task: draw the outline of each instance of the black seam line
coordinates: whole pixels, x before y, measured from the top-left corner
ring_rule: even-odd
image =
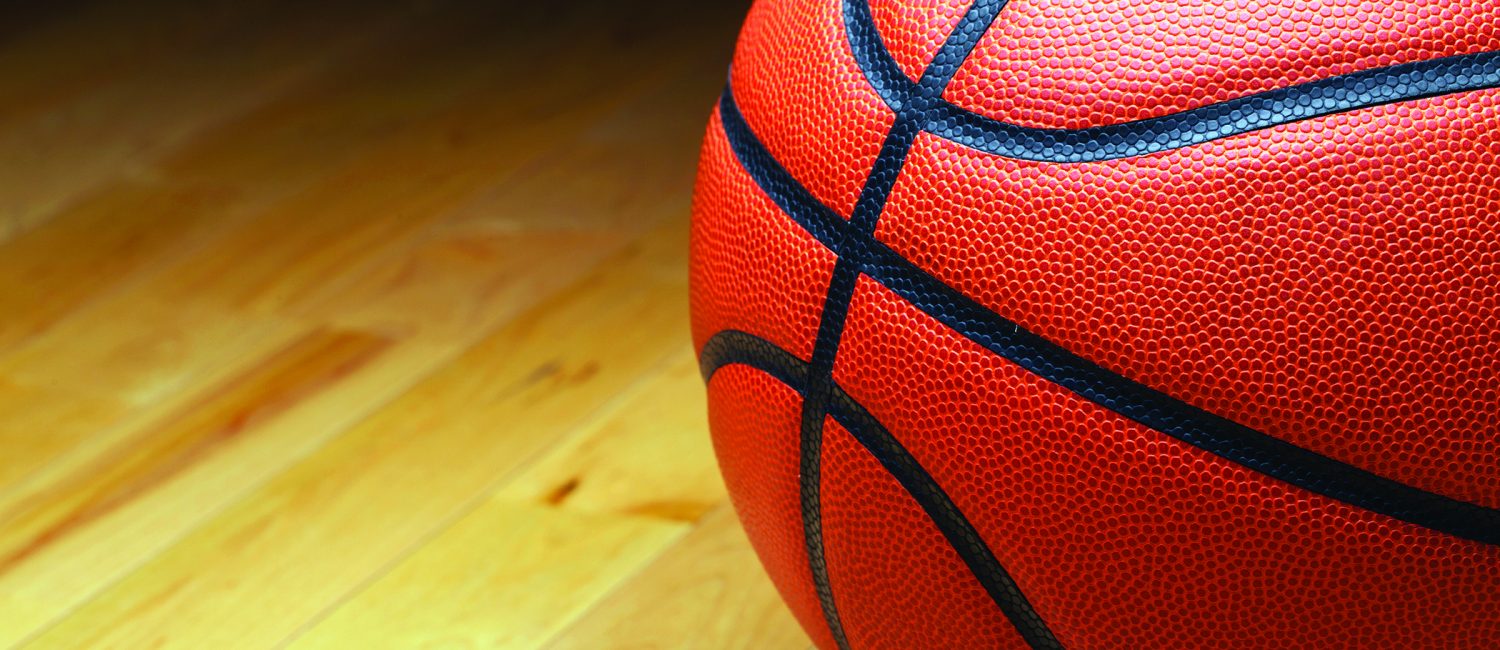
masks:
[[[721,121],[736,158],[765,193],[797,223],[836,253],[856,246],[866,254],[861,271],[954,331],[1043,379],[1063,387],[1089,401],[1154,430],[1281,481],[1374,512],[1454,536],[1500,546],[1500,511],[1403,484],[1295,445],[1198,408],[1101,367],[995,313],[921,269],[869,234],[854,231],[827,207],[822,205],[769,155],[735,108],[731,90],[727,89],[720,102]]]
[[[1251,95],[1159,117],[1084,129],[1050,129],[1027,127],[980,115],[939,98],[924,110],[923,130],[967,147],[1006,158],[1059,163],[1091,162],[1152,154],[1327,115],[1417,99],[1500,87],[1500,51],[1446,57],[1356,72]],[[883,101],[895,111],[902,111],[921,90],[902,71],[880,39],[867,0],[845,0],[845,20],[856,62]]]
[[[951,545],[981,585],[1015,626],[1022,637],[1034,648],[1058,649],[1062,647],[971,523],[940,485],[878,420],[834,382],[828,381],[828,414],[843,426],[908,492]],[[743,365],[766,373],[804,396],[810,368],[808,363],[767,340],[741,331],[727,330],[716,334],[706,342],[700,354],[700,369],[706,383],[720,369],[729,365]]]
[[[804,539],[813,584],[826,622],[839,648],[849,650],[850,646],[837,610],[827,569],[821,526],[821,454],[824,422],[831,383],[831,370],[835,346],[840,335],[850,296],[856,283],[858,265],[842,256],[836,263],[826,296],[815,344],[809,380],[804,387],[800,423],[799,483]]]
[[[814,586],[828,624],[839,647],[848,650],[849,646],[837,609],[826,567],[821,524],[821,452],[824,421],[831,393],[831,375],[848,310],[858,280],[860,264],[857,252],[848,250],[839,254],[827,291],[814,346],[801,414],[800,431],[802,450],[800,462],[804,534]],[[848,226],[855,232],[871,232],[904,158],[915,138],[916,130],[909,127],[912,122],[899,118],[887,138],[862,191]]]
[[[823,614],[837,645],[843,650],[850,647],[839,616],[832,586],[827,573],[821,523],[821,452],[824,421],[832,394],[832,369],[863,259],[858,248],[840,251],[827,291],[812,354],[800,421],[800,489],[805,541],[810,570]],[[896,110],[896,118],[865,181],[847,226],[857,233],[871,236],[905,160],[921,129],[927,107],[939,99],[948,82],[1004,4],[1004,0],[978,0],[973,3],[936,54],[900,110]]]

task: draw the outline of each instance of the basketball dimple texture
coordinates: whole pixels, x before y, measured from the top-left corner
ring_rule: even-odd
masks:
[[[1474,133],[1500,133],[1500,91],[1490,90],[1392,105],[1269,129],[1145,158],[1065,166],[994,158],[932,137],[917,143],[881,220],[877,236],[914,263],[1025,327],[1103,366],[1231,420],[1394,479],[1491,507],[1500,507],[1500,357],[1495,324],[1500,321],[1500,181],[1491,162],[1500,160],[1500,138],[1474,141]]]
[[[1500,5],[1469,0],[1198,2],[1118,0],[759,0],[747,18],[725,92],[708,125],[694,201],[691,280],[694,339],[706,374],[715,447],[734,503],[769,575],[822,649],[956,647],[1431,648],[1500,646],[1500,116]]]
[[[735,215],[734,219],[707,219],[696,221],[692,233],[691,283],[695,287],[717,287],[712,291],[694,291],[691,296],[694,319],[694,344],[699,348],[715,333],[726,330],[750,331],[805,358],[810,355],[815,332],[834,263],[834,255],[817,244],[816,239],[780,213],[776,205],[756,189],[753,179],[738,167],[723,134],[722,123],[714,117],[701,154],[703,163],[694,195],[697,213]]]
[[[1493,51],[1500,42],[1500,4],[1465,0],[1234,0],[1230,2],[1109,0],[1036,0],[1012,2],[969,58],[946,93],[956,103],[998,119],[1034,127],[1075,129],[1156,117],[1256,93],[1359,71],[1448,56]]]
[[[914,79],[918,78],[951,32],[955,29],[970,4],[965,0],[872,0],[870,4],[872,21],[878,32],[884,35],[893,57],[906,75]]]
[[[849,215],[893,118],[870,89],[855,60],[849,55],[838,22],[841,11],[837,2],[760,3],[755,4],[742,32],[731,75],[743,91],[736,96],[771,153],[819,199],[842,214]]]
[[[874,282],[864,281],[855,297],[835,379],[893,432],[922,431],[902,438],[909,450],[939,481],[1026,591],[1034,607],[1073,648],[1135,647],[1421,647],[1433,627],[1445,628],[1444,646],[1483,647],[1500,633],[1500,622],[1490,616],[1500,584],[1500,563],[1492,547],[1461,541],[1288,486],[1183,443],[1166,438],[1022,370],[951,331]],[[1420,620],[1424,626],[1392,625],[1392,620]],[[910,373],[917,364],[933,367],[933,373]]]
[[[772,378],[748,368],[730,367],[717,374],[709,386],[709,416],[724,478],[736,509],[759,554],[788,605],[821,647],[828,647],[831,640],[821,622],[822,616],[813,591],[800,521],[798,476],[785,468],[797,466],[798,442],[794,434],[799,410],[797,394]],[[747,411],[746,404],[756,405]]]
[[[1022,648],[1024,643],[934,524],[891,474],[837,422],[827,423],[822,475],[838,479],[826,481],[822,490],[823,526],[840,534],[824,536],[830,582],[860,586],[839,591],[840,614],[852,647],[898,650],[925,646],[955,648]],[[930,615],[934,610],[961,614],[939,617]]]

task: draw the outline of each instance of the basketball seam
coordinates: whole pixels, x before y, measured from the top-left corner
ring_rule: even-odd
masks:
[[[1500,512],[1393,481],[1214,415],[1101,367],[999,316],[900,256],[874,236],[875,226],[916,137],[924,131],[978,151],[1010,158],[1057,163],[1107,160],[1156,153],[1307,119],[1391,103],[1500,86],[1500,52],[1450,57],[1353,73],[1243,97],[1161,117],[1079,130],[1029,128],[981,116],[946,101],[942,92],[1005,4],[1004,0],[975,1],[916,83],[906,76],[884,46],[866,0],[844,0],[842,12],[848,45],[863,76],[896,116],[848,221],[814,197],[779,164],[749,128],[734,102],[731,79],[720,100],[721,122],[736,157],[755,182],[787,215],[837,255],[810,362],[779,378],[802,394],[799,491],[809,568],[823,615],[839,648],[849,649],[827,573],[821,526],[821,448],[825,416],[832,415],[895,477],[924,510],[1031,647],[1062,647],[993,554],[936,482],[880,423],[833,382],[832,370],[857,278],[867,275],[956,332],[1038,376],[1130,420],[1283,482],[1394,518],[1475,541],[1500,545]],[[772,356],[801,365],[800,359],[763,340],[727,331],[714,335],[709,344],[746,345],[761,352],[738,361],[766,370]],[[706,345],[702,353],[705,381],[722,362],[723,351]]]
[[[876,418],[835,382],[830,380],[827,385],[828,415],[841,424],[901,485],[920,507],[1025,640],[1034,648],[1058,648],[1062,647],[974,526],[943,488]],[[766,373],[806,398],[811,364],[769,341],[743,331],[725,330],[716,334],[705,343],[700,354],[700,371],[707,383],[719,369],[730,365],[743,365]]]
[[[825,297],[808,371],[800,422],[799,486],[806,550],[815,591],[834,642],[843,650],[850,647],[839,616],[832,584],[828,577],[821,518],[821,463],[822,439],[828,407],[835,394],[832,373],[847,314],[864,262],[862,248],[856,244],[839,252]],[[873,232],[913,144],[928,122],[927,111],[941,100],[946,87],[1005,4],[1005,0],[975,0],[926,67],[920,79],[906,89],[899,106],[892,106],[896,116],[867,177],[848,222],[841,222],[855,237],[845,243],[873,241]],[[1032,647],[1060,647],[1033,611],[1028,619],[1010,603],[996,599],[1002,610]],[[848,47],[855,49],[854,36],[846,32],[872,23],[854,19],[845,3],[843,12]]]
[[[1301,447],[1200,409],[1093,363],[999,315],[921,269],[871,235],[856,232],[791,177],[756,138],[735,108],[731,89],[726,89],[720,103],[721,122],[736,158],[754,181],[791,219],[837,254],[855,247],[868,253],[862,272],[966,338],[1038,376],[1130,420],[1278,480],[1380,514],[1462,538],[1500,546],[1500,511],[1407,485]]]
[[[929,106],[922,129],[937,136],[975,150],[1007,158],[1054,163],[1076,163],[1118,159],[1158,153],[1295,122],[1382,105],[1456,93],[1500,87],[1500,50],[1433,59],[1372,69],[1266,91],[1163,116],[1082,129],[1051,129],[1023,126],[980,115],[940,98]],[[844,0],[845,18],[854,60],[878,96],[895,111],[921,90],[906,76],[879,37],[867,0]]]

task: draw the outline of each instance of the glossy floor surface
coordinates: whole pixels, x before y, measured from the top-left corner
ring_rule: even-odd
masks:
[[[703,393],[686,327],[686,221],[697,149],[744,6],[717,2],[611,3],[117,0],[38,5],[0,26],[0,648],[806,648],[808,643],[768,583],[728,505],[706,432]]]

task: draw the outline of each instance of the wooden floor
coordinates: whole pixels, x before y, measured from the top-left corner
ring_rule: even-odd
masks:
[[[631,3],[125,0],[42,3],[0,26],[0,648],[806,648],[808,643],[770,587],[728,505],[706,433],[702,391],[687,333],[686,220],[697,148],[744,7],[718,1]]]

